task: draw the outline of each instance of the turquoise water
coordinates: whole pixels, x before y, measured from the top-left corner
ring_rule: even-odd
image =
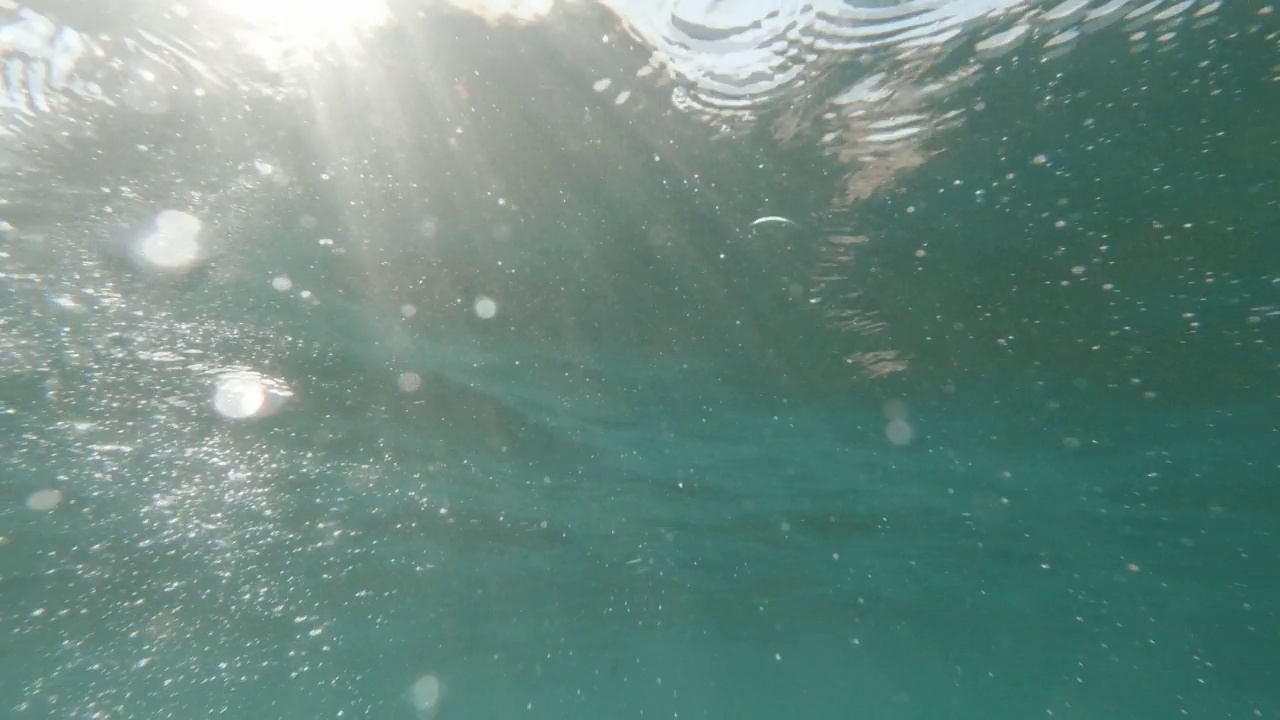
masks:
[[[394,3],[380,23],[311,54],[255,55],[261,21],[136,3],[101,17],[71,3],[5,12],[8,65],[0,291],[0,719],[531,718],[1273,718],[1280,712],[1280,494],[1280,286],[1277,14],[1258,3],[884,3],[786,21],[788,11],[663,21],[620,2],[489,24],[462,9]],[[999,51],[1023,26],[1026,44]]]

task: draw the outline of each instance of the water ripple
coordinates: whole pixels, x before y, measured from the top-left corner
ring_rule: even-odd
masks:
[[[811,81],[838,64],[831,55],[861,58],[866,66],[919,75],[934,66],[988,62],[1028,40],[1046,54],[1123,18],[1130,34],[1154,27],[1156,37],[1166,37],[1176,25],[1187,20],[1202,20],[1222,6],[1218,1],[1063,0],[1054,4],[1024,0],[908,0],[896,3],[823,1],[763,4],[697,3],[674,0],[659,4],[620,0],[605,0],[630,32],[653,48],[653,61],[679,79],[691,106],[710,112],[729,112],[763,108],[802,92]]]

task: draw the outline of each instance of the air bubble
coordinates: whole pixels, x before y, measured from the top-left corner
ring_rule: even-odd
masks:
[[[411,685],[407,692],[407,699],[416,714],[416,720],[430,720],[434,717],[443,698],[445,689],[444,685],[436,676],[427,674],[420,677]]]
[[[904,446],[910,444],[914,438],[914,430],[911,424],[905,419],[895,419],[890,421],[886,424],[885,431],[886,439],[892,444],[898,446]]]
[[[203,224],[197,217],[186,212],[174,210],[164,210],[156,216],[149,231],[134,242],[131,253],[135,261],[142,265],[166,271],[184,271],[204,258],[205,253],[201,243]]]
[[[482,319],[491,319],[497,314],[497,303],[492,299],[486,296],[479,296],[474,303],[474,311],[476,315]]]
[[[251,372],[234,372],[222,375],[216,383],[213,395],[213,405],[216,412],[229,419],[245,419],[253,417],[264,417],[275,413],[292,394],[280,381]]]
[[[29,509],[34,511],[47,512],[55,510],[61,505],[64,498],[63,492],[56,489],[43,489],[32,493],[27,497],[26,504]]]

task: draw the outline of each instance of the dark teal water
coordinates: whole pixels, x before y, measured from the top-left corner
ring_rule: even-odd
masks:
[[[1126,21],[1087,34],[1060,56],[1021,47],[914,110],[940,118],[916,144],[844,158],[860,119],[822,119],[836,94],[889,60],[837,53],[809,90],[764,108],[751,128],[672,107],[672,81],[634,72],[648,57],[603,11],[494,28],[460,12],[397,6],[398,22],[373,32],[359,57],[330,57],[321,72],[282,75],[222,54],[206,35],[141,5],[106,18],[51,4],[55,21],[116,34],[90,71],[112,104],[74,96],[45,114],[8,108],[0,294],[0,719],[548,718],[1270,718],[1280,713],[1280,249],[1279,21],[1261,4],[1240,2],[1177,25],[1175,38],[1147,42]],[[143,241],[164,209],[199,219],[198,257],[164,272]],[[268,381],[262,406],[237,404],[224,383],[231,375]],[[218,66],[210,75],[164,70],[160,47]],[[909,152],[919,157],[856,198],[850,188]],[[945,54],[921,79],[963,63]],[[6,57],[36,57],[10,41]]]

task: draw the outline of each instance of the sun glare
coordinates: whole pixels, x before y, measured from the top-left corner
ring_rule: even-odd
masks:
[[[311,53],[334,47],[350,49],[364,33],[386,23],[391,14],[385,0],[211,0],[212,7],[236,19],[241,26],[242,40],[255,52],[269,60],[278,60],[288,55]]]

